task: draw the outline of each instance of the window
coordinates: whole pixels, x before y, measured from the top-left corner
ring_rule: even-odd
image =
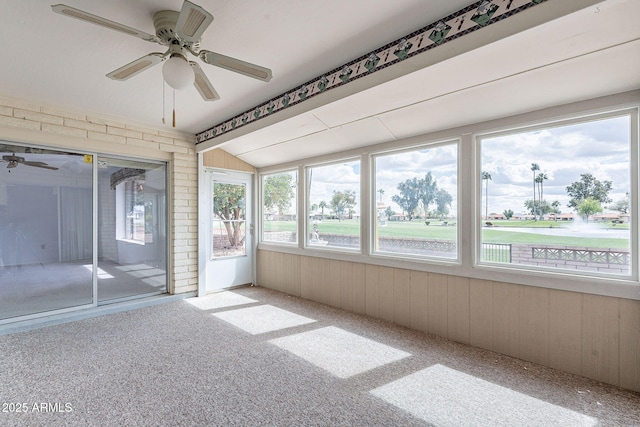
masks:
[[[137,241],[144,244],[146,240],[145,210],[146,206],[144,191],[144,181],[139,181],[135,180],[126,182],[120,185],[124,186],[124,205],[125,213],[124,238],[127,240]],[[149,232],[149,238],[152,239],[152,234]]]
[[[262,213],[262,241],[272,243],[293,244],[297,243],[297,171],[288,171],[272,174],[262,175],[262,202],[263,206]]]
[[[458,147],[457,143],[447,143],[404,151],[381,154],[374,157],[375,185],[375,211],[372,217],[374,234],[373,239],[373,251],[377,253],[398,254],[420,257],[435,257],[457,259],[457,168]]]
[[[360,250],[360,160],[354,160],[307,168],[308,190],[307,201],[307,246],[315,248],[337,248],[351,250]]]
[[[480,216],[481,232],[479,262],[551,270],[570,270],[588,274],[631,275],[630,223],[634,213],[631,209],[631,118],[629,114],[594,118],[587,121],[565,123],[517,132],[483,136],[479,140],[481,154],[479,170],[481,210]]]

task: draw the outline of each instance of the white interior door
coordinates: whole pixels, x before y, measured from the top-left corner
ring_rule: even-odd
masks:
[[[207,210],[202,219],[206,222],[201,230],[200,238],[206,248],[201,247],[206,253],[204,277],[204,289],[205,293],[253,282],[253,255],[252,236],[253,232],[252,209],[252,175],[244,173],[206,169],[201,182],[207,189],[203,205],[207,205]]]

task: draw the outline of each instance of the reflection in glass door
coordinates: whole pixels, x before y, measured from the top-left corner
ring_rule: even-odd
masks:
[[[166,292],[167,286],[166,203],[166,167],[164,163],[156,163],[100,156],[98,160],[98,265],[97,274],[98,303],[113,302],[135,297]]]
[[[4,319],[84,306],[90,306],[94,303],[92,274],[93,254],[93,204],[92,199],[93,191],[92,156],[55,150],[16,145],[0,140],[0,324]]]

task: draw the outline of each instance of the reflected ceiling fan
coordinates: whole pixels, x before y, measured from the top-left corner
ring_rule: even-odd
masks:
[[[200,41],[203,33],[213,21],[213,16],[201,7],[189,1],[184,1],[180,12],[165,10],[155,13],[153,18],[156,34],[152,35],[69,6],[61,4],[51,6],[54,12],[128,34],[146,41],[157,43],[169,47],[165,53],[153,52],[107,74],[108,78],[124,81],[153,66],[163,62],[163,75],[166,82],[174,89],[183,89],[193,84],[205,101],[213,101],[220,98],[213,86],[202,70],[198,63],[187,59],[188,54],[192,54],[205,63],[267,82],[273,77],[270,69],[204,49],[200,49]]]
[[[24,164],[22,165],[36,167],[53,170],[58,170],[57,167],[50,166],[46,163],[42,162],[30,161],[26,161],[24,157],[17,156],[14,154],[10,155],[3,155],[1,160],[8,163],[7,168],[10,169],[16,168],[20,164]]]

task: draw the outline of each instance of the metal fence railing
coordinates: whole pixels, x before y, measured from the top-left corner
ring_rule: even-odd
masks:
[[[508,263],[512,263],[511,244],[487,243],[482,243],[482,253],[481,260],[487,262]]]

